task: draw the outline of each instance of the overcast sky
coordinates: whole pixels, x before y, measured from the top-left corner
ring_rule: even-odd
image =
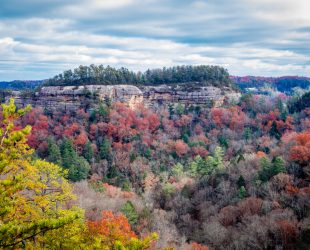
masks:
[[[45,79],[63,71],[80,65],[99,64],[121,67],[123,66],[135,71],[166,66],[190,64],[211,64],[224,66],[233,75],[262,75],[266,76],[295,75],[310,76],[310,0],[211,0],[201,1],[179,0],[1,0],[0,13],[0,80],[27,79]]]

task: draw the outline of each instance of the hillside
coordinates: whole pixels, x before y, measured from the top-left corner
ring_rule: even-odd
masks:
[[[32,90],[36,88],[41,85],[44,81],[45,80],[16,80],[14,81],[0,81],[0,89],[17,90]]]
[[[1,97],[5,103],[0,110],[0,201],[0,209],[5,212],[0,213],[0,249],[20,249],[26,244],[29,249],[136,249],[140,250],[159,249],[217,250],[232,249],[306,249],[309,245],[310,225],[309,220],[310,202],[310,118],[309,92],[299,96],[291,96],[275,91],[270,95],[241,93],[233,87],[232,83],[225,80],[207,75],[199,82],[182,82],[195,79],[187,76],[179,79],[179,83],[159,84],[163,78],[148,78],[152,85],[146,83],[132,84],[111,84],[115,80],[105,81],[112,75],[106,74],[104,84],[90,84],[95,78],[77,79],[70,85],[59,76],[58,80],[49,80],[45,85],[30,91],[3,91]],[[239,82],[245,85],[252,81],[253,86],[267,80],[272,85],[278,83],[275,79],[251,79],[241,78]],[[125,78],[116,80],[126,82]],[[120,73],[119,77],[127,75]]]
[[[283,92],[287,94],[291,94],[296,87],[304,89],[309,89],[310,85],[310,78],[306,77],[291,76],[275,77],[268,77],[246,76],[242,77],[238,76],[231,76],[230,79],[243,91],[247,91],[247,89],[255,88],[254,89],[254,91],[260,92],[264,91],[264,88],[272,88],[280,92]]]
[[[305,249],[309,246],[310,172],[309,159],[310,127],[308,94],[294,101],[281,94],[274,96],[261,96],[243,95],[239,101],[221,103],[217,106],[197,105],[188,105],[178,102],[149,107],[142,102],[130,108],[126,98],[144,93],[135,86],[119,85],[88,85],[84,86],[43,87],[39,96],[32,96],[34,108],[17,111],[12,100],[9,106],[3,104],[1,112],[1,125],[7,132],[1,134],[5,144],[0,144],[1,169],[0,196],[3,222],[0,237],[0,249],[21,248],[25,243],[34,249],[53,249],[55,244],[65,245],[69,249],[112,249],[126,247],[121,249],[152,249],[151,245],[159,249],[171,248],[196,250],[201,249]],[[60,96],[63,103],[74,103],[74,108],[61,108],[51,101]],[[111,102],[104,92],[113,93],[122,101]],[[95,97],[98,105],[89,110],[90,99]],[[91,88],[99,90],[99,96],[88,93]],[[41,107],[37,100],[45,101],[51,106]],[[25,105],[24,99],[15,99],[21,105]],[[73,200],[72,191],[78,199]],[[29,149],[25,142],[35,151]]]

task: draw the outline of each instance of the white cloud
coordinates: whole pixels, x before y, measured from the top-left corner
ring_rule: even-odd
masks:
[[[143,70],[147,68],[169,66],[177,64],[215,64],[227,67],[232,74],[243,75],[251,74],[256,75],[309,74],[310,50],[310,29],[310,17],[308,13],[310,2],[306,0],[259,0],[238,0],[234,1],[218,0],[203,1],[147,0],[80,0],[76,1],[66,0],[58,2],[50,11],[42,10],[36,14],[36,9],[31,6],[27,8],[33,8],[33,15],[17,18],[0,18],[0,79],[12,79],[17,77],[46,78],[64,70],[83,64],[109,64],[116,67],[124,66],[134,70]]]

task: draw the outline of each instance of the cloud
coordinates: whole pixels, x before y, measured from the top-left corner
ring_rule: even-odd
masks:
[[[227,67],[231,74],[245,75],[249,74],[256,75],[309,75],[310,49],[310,17],[307,12],[310,6],[307,0],[297,0],[293,2],[289,0],[238,0],[234,1],[224,0],[195,1],[181,0],[107,0],[103,1],[99,0],[47,0],[43,2],[38,0],[27,0],[23,1],[12,0],[3,2],[0,12],[0,79],[26,78],[31,79],[47,78],[66,69],[83,64],[108,64],[117,67],[125,66],[133,70],[144,70],[148,68],[168,66],[179,64],[215,64]]]

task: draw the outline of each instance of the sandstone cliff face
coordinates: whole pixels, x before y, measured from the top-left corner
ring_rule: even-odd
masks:
[[[39,107],[50,110],[75,110],[82,107],[87,109],[98,105],[99,102],[108,98],[113,102],[117,101],[127,103],[131,108],[143,102],[143,94],[139,88],[131,85],[115,85],[111,86],[97,85],[88,85],[86,86],[56,86],[42,87],[38,93],[37,91],[34,95],[28,96],[24,96],[21,92],[15,91],[11,95],[15,98],[16,106],[22,107],[30,104],[34,107]]]
[[[15,99],[16,105],[20,107],[30,104],[35,107],[39,107],[50,110],[75,110],[81,107],[88,109],[97,106],[100,100],[110,99],[113,102],[123,102],[134,108],[137,105],[142,103],[147,106],[152,107],[156,107],[162,105],[181,103],[187,105],[204,105],[208,107],[215,106],[221,106],[225,99],[229,101],[240,99],[240,93],[233,91],[228,88],[221,89],[213,86],[198,86],[190,87],[185,85],[167,86],[169,85],[151,86],[144,86],[138,87],[131,85],[88,85],[86,86],[56,86],[42,87],[40,91],[32,95],[25,95],[17,91],[12,92],[12,95]]]
[[[164,85],[159,86],[152,86],[154,87],[146,86],[142,88],[144,100],[150,106],[173,103],[180,103],[188,105],[205,105],[209,107],[214,106],[221,106],[226,98],[229,101],[235,100],[238,101],[241,95],[237,92],[233,91],[228,88],[221,89],[217,87],[209,86],[200,86],[191,87],[184,85],[170,86]]]

